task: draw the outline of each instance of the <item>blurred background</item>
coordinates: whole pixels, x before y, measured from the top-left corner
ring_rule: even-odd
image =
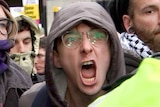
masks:
[[[10,9],[14,16],[15,11],[17,13],[24,14],[29,16],[36,21],[39,26],[44,28],[45,34],[47,35],[51,26],[52,22],[54,19],[55,14],[60,10],[63,6],[73,2],[90,1],[97,2],[101,3],[103,5],[105,1],[101,0],[7,0],[5,1],[9,4],[10,8]]]

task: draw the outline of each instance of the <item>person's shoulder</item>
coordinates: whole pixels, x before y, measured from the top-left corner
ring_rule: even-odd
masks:
[[[14,87],[27,89],[31,87],[33,84],[31,78],[28,74],[28,73],[24,71],[26,70],[24,70],[17,64],[9,57],[8,58],[8,72],[6,72],[7,75],[11,75],[6,77],[8,78],[9,82],[10,80],[10,85],[11,83]]]
[[[36,96],[42,87],[44,87],[46,83],[44,82],[46,81],[34,84],[29,90],[28,90],[23,93],[19,100],[19,107],[31,107],[32,104]]]
[[[31,93],[35,93],[39,92],[40,89],[44,86],[45,86],[46,82],[44,81],[42,82],[40,82],[33,85],[30,89],[23,93],[25,94],[22,95],[26,95]]]
[[[17,71],[15,72],[20,72],[24,74],[26,74],[26,72],[13,60],[9,57],[9,61],[8,59],[9,63],[8,62],[10,70]]]

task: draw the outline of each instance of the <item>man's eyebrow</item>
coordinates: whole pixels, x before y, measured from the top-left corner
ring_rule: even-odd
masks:
[[[24,40],[32,39],[30,38],[32,37],[28,37],[24,38]]]
[[[143,6],[142,11],[143,11],[147,9],[151,9],[149,8],[155,9],[159,9],[154,5],[148,5],[144,7]]]

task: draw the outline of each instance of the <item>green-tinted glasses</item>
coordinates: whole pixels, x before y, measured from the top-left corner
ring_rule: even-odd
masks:
[[[0,33],[5,36],[10,34],[12,30],[13,22],[14,21],[10,21],[12,20],[6,18],[2,18],[1,20],[0,18]]]
[[[74,48],[78,47],[81,43],[82,39],[82,35],[86,34],[88,39],[89,39],[90,43],[94,45],[98,45],[107,41],[109,36],[108,32],[104,31],[106,30],[100,29],[92,29],[91,31],[87,32],[82,32],[80,33],[75,30],[67,31],[62,37],[62,41],[64,45],[65,46],[69,48]]]

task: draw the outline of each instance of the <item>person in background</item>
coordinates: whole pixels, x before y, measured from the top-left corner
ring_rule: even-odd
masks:
[[[35,57],[35,62],[34,60],[35,65],[34,65],[36,72],[35,72],[37,76],[37,78],[40,78],[37,80],[44,81],[44,76],[45,72],[44,74],[45,70],[45,60],[46,46],[46,41],[47,37],[46,36],[42,36],[44,37],[40,38],[39,48],[38,53]]]
[[[107,0],[103,5],[110,14],[116,26],[117,30],[120,34],[119,38],[121,42],[122,47],[124,50],[125,59],[126,67],[128,73],[132,72],[136,67],[137,69],[139,65],[143,58],[150,57],[155,53],[159,52],[160,51],[160,47],[159,42],[160,42],[159,29],[160,29],[159,24],[159,17],[158,17],[160,9],[160,6],[158,5],[160,1],[158,0],[154,0],[151,2],[144,0],[139,1],[137,0]]]
[[[28,91],[30,92],[25,92],[24,91],[23,96],[29,96],[28,95],[30,96],[30,94],[27,93],[32,93],[31,97],[29,99],[27,97],[24,98],[24,99],[22,98],[20,99],[20,103],[21,101],[22,100],[24,101],[21,103],[20,104],[19,106],[25,107],[29,107],[31,106],[31,102],[29,101],[32,101],[34,99],[35,95],[34,93],[40,91],[38,90],[42,88],[41,87],[45,84],[45,74],[44,76],[45,72],[44,73],[45,69],[45,55],[46,51],[45,53],[46,45],[46,41],[47,37],[45,36],[44,36],[40,38],[39,48],[38,53],[35,57],[35,61],[33,62],[35,62],[34,69],[34,83],[35,83],[34,87],[30,87],[32,88]],[[42,34],[44,34],[43,31]],[[26,100],[25,98],[26,98],[27,98]],[[24,104],[25,102],[25,106]],[[35,91],[32,91],[33,90]]]
[[[108,10],[110,13],[114,21],[118,31],[121,33],[120,38],[121,43],[123,48],[129,50],[141,59],[152,56],[153,54],[160,51],[160,38],[159,34],[160,30],[159,22],[160,18],[159,16],[160,8],[160,1],[158,0],[152,0],[152,2],[150,2],[147,0],[110,0],[107,7],[109,7]]]
[[[46,58],[45,73],[46,85],[42,86],[42,88],[33,88],[35,85],[29,90],[24,94],[20,97],[19,107],[25,107],[22,105],[29,105],[33,107],[85,107],[93,101],[98,97],[109,92],[102,90],[103,86],[109,85],[118,78],[125,75],[125,67],[123,53],[117,34],[114,24],[109,14],[105,10],[104,8],[95,2],[75,2],[77,3],[72,3],[62,8],[56,15],[53,22],[48,36],[47,37]],[[35,96],[37,97],[33,98],[33,91]],[[38,90],[41,91],[34,92]]]
[[[42,73],[44,76],[45,66],[45,59],[46,45],[46,41],[47,37],[45,36],[41,38],[40,37],[40,41],[38,53],[35,58],[35,65],[37,73],[36,71],[36,73],[41,75]]]
[[[34,59],[37,53],[38,53],[39,45],[40,33],[40,29],[38,25],[37,25],[35,21],[29,17],[24,15],[19,14],[15,16],[15,18],[18,24],[18,33],[16,37],[16,38],[13,36],[8,37],[16,42],[15,43],[14,47],[11,48],[10,53],[10,57],[19,65],[30,75],[33,81],[33,83],[37,82],[35,75],[33,71],[34,65]]]
[[[13,46],[14,46],[14,42],[8,38],[11,36],[15,37],[15,36],[17,32],[17,24],[10,12],[9,6],[8,5],[4,0],[0,0],[0,107],[18,107],[18,100],[22,93],[28,89],[32,86],[32,81],[28,74],[18,65],[10,58],[8,53]]]

